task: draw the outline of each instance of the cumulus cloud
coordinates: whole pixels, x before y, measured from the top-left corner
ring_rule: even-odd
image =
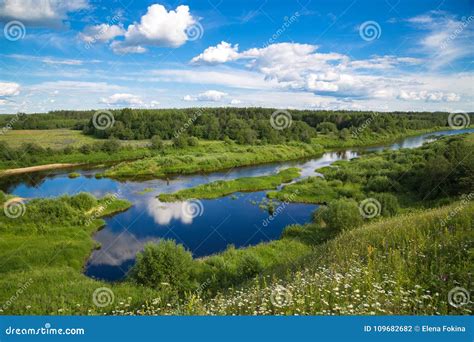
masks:
[[[12,82],[0,82],[0,97],[14,96],[19,94],[20,92],[20,85],[16,83]]]
[[[140,97],[132,94],[122,93],[117,93],[105,98],[101,98],[100,102],[108,105],[119,106],[138,106],[143,104],[143,103]]]
[[[120,26],[118,25],[100,24],[99,25],[87,26],[83,32],[79,33],[78,37],[83,41],[87,43],[102,42],[107,42],[115,38],[115,37],[123,35],[126,31]]]
[[[220,102],[228,95],[227,93],[215,90],[209,90],[195,96],[189,95],[184,96],[183,99],[185,101],[199,101],[216,102]]]
[[[305,91],[323,95],[330,95],[342,98],[404,99],[408,96],[400,93],[400,89],[412,92],[417,91],[419,97],[426,101],[436,101],[451,102],[460,100],[459,94],[429,88],[441,85],[437,82],[424,84],[419,80],[414,80],[405,72],[405,77],[401,77],[400,68],[423,64],[424,60],[417,58],[401,56],[376,56],[363,60],[352,60],[349,56],[337,53],[325,53],[319,52],[319,47],[315,45],[295,43],[284,43],[272,44],[263,48],[254,48],[239,52],[238,45],[222,42],[216,46],[209,47],[202,53],[191,60],[191,64],[222,64],[230,61],[245,60],[247,68],[264,76],[266,82],[276,82],[279,88],[296,91]],[[390,74],[391,69],[399,75]],[[418,89],[414,88],[413,84],[418,84]]]
[[[188,39],[186,31],[198,22],[190,13],[189,6],[181,5],[174,10],[167,11],[163,5],[155,4],[148,7],[146,14],[141,17],[140,22],[129,25],[124,35],[124,41],[115,41],[112,46],[113,52],[124,53],[140,53],[145,51],[145,46],[172,47],[176,48],[184,44]]]
[[[0,2],[0,18],[11,20],[19,20],[26,24],[54,27],[61,26],[64,19],[67,19],[67,13],[89,8],[89,4],[87,0],[20,0],[4,0]]]
[[[212,64],[223,63],[231,61],[239,58],[238,48],[238,44],[232,45],[224,41],[223,41],[216,46],[212,46],[207,48],[200,54],[192,59],[191,62],[193,64]]]

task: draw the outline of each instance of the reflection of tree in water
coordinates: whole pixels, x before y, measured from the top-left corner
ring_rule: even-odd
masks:
[[[24,184],[29,187],[37,187],[41,185],[50,174],[44,173],[30,173],[28,174],[16,175],[14,176],[0,177],[0,190],[5,192],[9,192],[15,187],[21,184]]]

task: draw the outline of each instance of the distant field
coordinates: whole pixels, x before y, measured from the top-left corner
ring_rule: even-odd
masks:
[[[34,143],[45,148],[59,149],[68,146],[77,147],[96,142],[100,140],[91,136],[84,135],[81,131],[65,129],[51,129],[49,130],[11,130],[0,136],[0,142],[4,141],[14,148],[18,147],[24,143]],[[144,146],[148,144],[148,140],[136,140],[134,141],[122,141],[122,144],[127,145],[131,145],[139,147]]]

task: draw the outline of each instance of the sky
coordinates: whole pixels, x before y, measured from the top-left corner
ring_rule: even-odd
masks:
[[[65,109],[69,110],[115,108],[171,108],[205,106],[266,107],[291,109],[336,110],[418,111],[473,111],[474,89],[474,2],[470,0],[435,1],[377,0],[253,0],[149,1],[127,0],[0,0],[0,113],[37,112]]]

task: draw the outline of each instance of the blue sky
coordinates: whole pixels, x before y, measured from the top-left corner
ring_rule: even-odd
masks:
[[[39,112],[60,109],[85,109],[130,107],[155,108],[204,106],[257,106],[287,108],[377,110],[422,110],[473,111],[473,62],[474,14],[472,1],[336,0],[260,1],[241,0],[179,1],[9,0],[0,0],[0,113]]]

